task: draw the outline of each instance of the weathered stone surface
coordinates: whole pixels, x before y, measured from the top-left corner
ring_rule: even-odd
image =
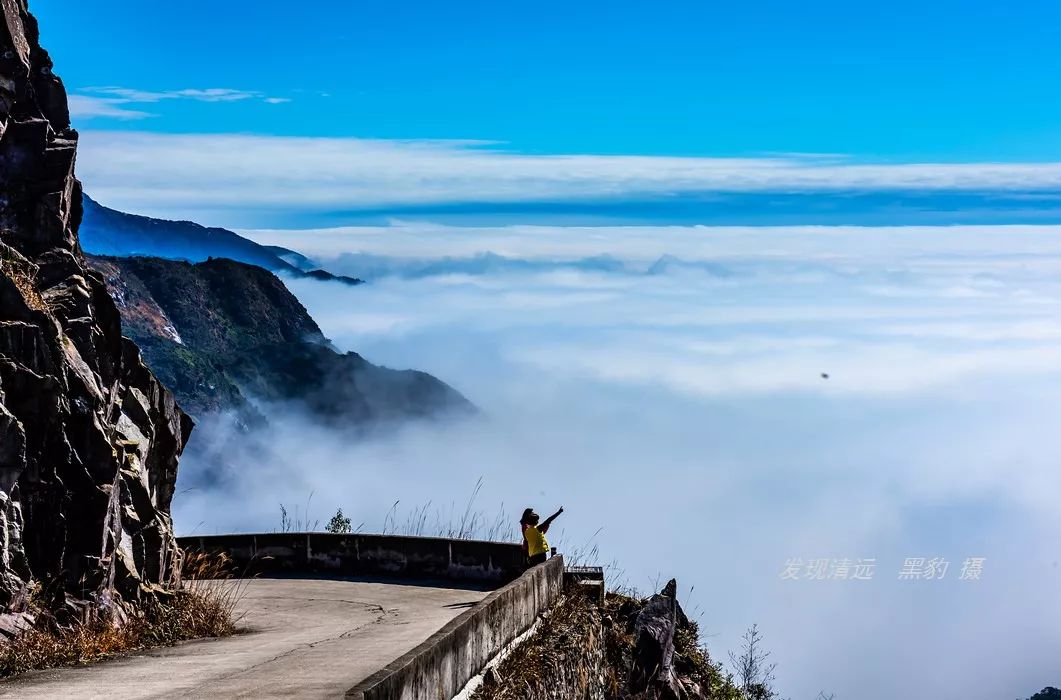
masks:
[[[3,16],[0,26],[0,606],[14,614],[31,583],[40,582],[64,604],[67,599],[108,599],[112,588],[128,599],[173,582],[179,557],[169,512],[179,458],[192,424],[144,364],[136,345],[121,336],[121,320],[100,276],[85,267],[77,236],[82,210],[80,185],[73,174],[78,134],[70,127],[66,93],[47,53],[39,46],[37,25],[23,0],[0,0]]]
[[[675,646],[675,634],[679,624],[687,622],[677,600],[677,583],[672,578],[662,591],[649,599],[637,618],[634,627],[634,652],[629,684],[631,693],[652,693],[652,697],[669,698],[678,698],[680,693],[673,665]]]

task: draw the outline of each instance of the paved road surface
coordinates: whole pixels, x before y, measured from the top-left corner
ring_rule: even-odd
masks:
[[[91,666],[36,672],[0,684],[0,697],[23,698],[249,698],[312,698],[337,696],[417,645],[484,596],[484,591],[351,580],[295,579],[257,579],[249,581],[239,607],[245,614],[241,624],[250,631],[228,639],[198,641]]]

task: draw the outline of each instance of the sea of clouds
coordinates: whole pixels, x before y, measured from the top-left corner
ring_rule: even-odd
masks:
[[[182,532],[277,529],[280,503],[306,511],[323,522],[339,507],[370,532],[426,503],[443,518],[459,517],[480,478],[475,508],[516,519],[528,504],[543,512],[566,506],[551,539],[567,552],[597,547],[613,581],[648,591],[676,576],[686,608],[700,621],[708,647],[722,660],[752,622],[764,632],[784,696],[811,699],[824,690],[844,699],[1025,697],[1059,680],[1061,588],[1057,534],[1061,528],[1061,430],[1061,229],[1047,227],[787,228],[452,226],[397,221],[390,226],[308,231],[253,231],[247,235],[313,255],[332,271],[364,277],[363,287],[292,279],[287,283],[336,344],[383,365],[425,369],[453,385],[483,410],[475,419],[412,425],[352,443],[286,407],[269,407],[271,452],[246,466],[253,478],[211,485],[196,481],[197,465],[185,463],[174,515]],[[875,559],[872,580],[782,578],[790,559]],[[942,580],[898,580],[906,558],[944,558],[950,565]],[[985,558],[980,581],[958,580],[968,557]]]

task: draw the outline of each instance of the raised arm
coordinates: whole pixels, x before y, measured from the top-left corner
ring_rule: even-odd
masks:
[[[539,529],[542,533],[546,533],[550,525],[556,518],[564,512],[563,507],[560,507],[559,510],[547,518],[542,524]]]

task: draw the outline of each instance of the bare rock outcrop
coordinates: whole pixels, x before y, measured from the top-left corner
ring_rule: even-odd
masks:
[[[687,625],[688,621],[677,600],[677,585],[675,579],[671,579],[660,593],[649,598],[635,620],[633,631],[634,644],[632,665],[629,680],[630,691],[635,695],[648,693],[651,697],[676,698],[682,696],[674,668],[675,636],[679,625]]]
[[[120,318],[100,276],[85,267],[77,236],[81,215],[81,186],[73,176],[78,134],[71,128],[65,90],[46,51],[39,46],[36,20],[29,14],[25,0],[0,0],[3,15],[0,24],[0,608],[15,609],[34,581],[57,598],[91,599],[115,589],[128,599],[173,582],[180,561],[169,514],[179,456],[192,424],[142,361],[138,347],[122,336]]]

